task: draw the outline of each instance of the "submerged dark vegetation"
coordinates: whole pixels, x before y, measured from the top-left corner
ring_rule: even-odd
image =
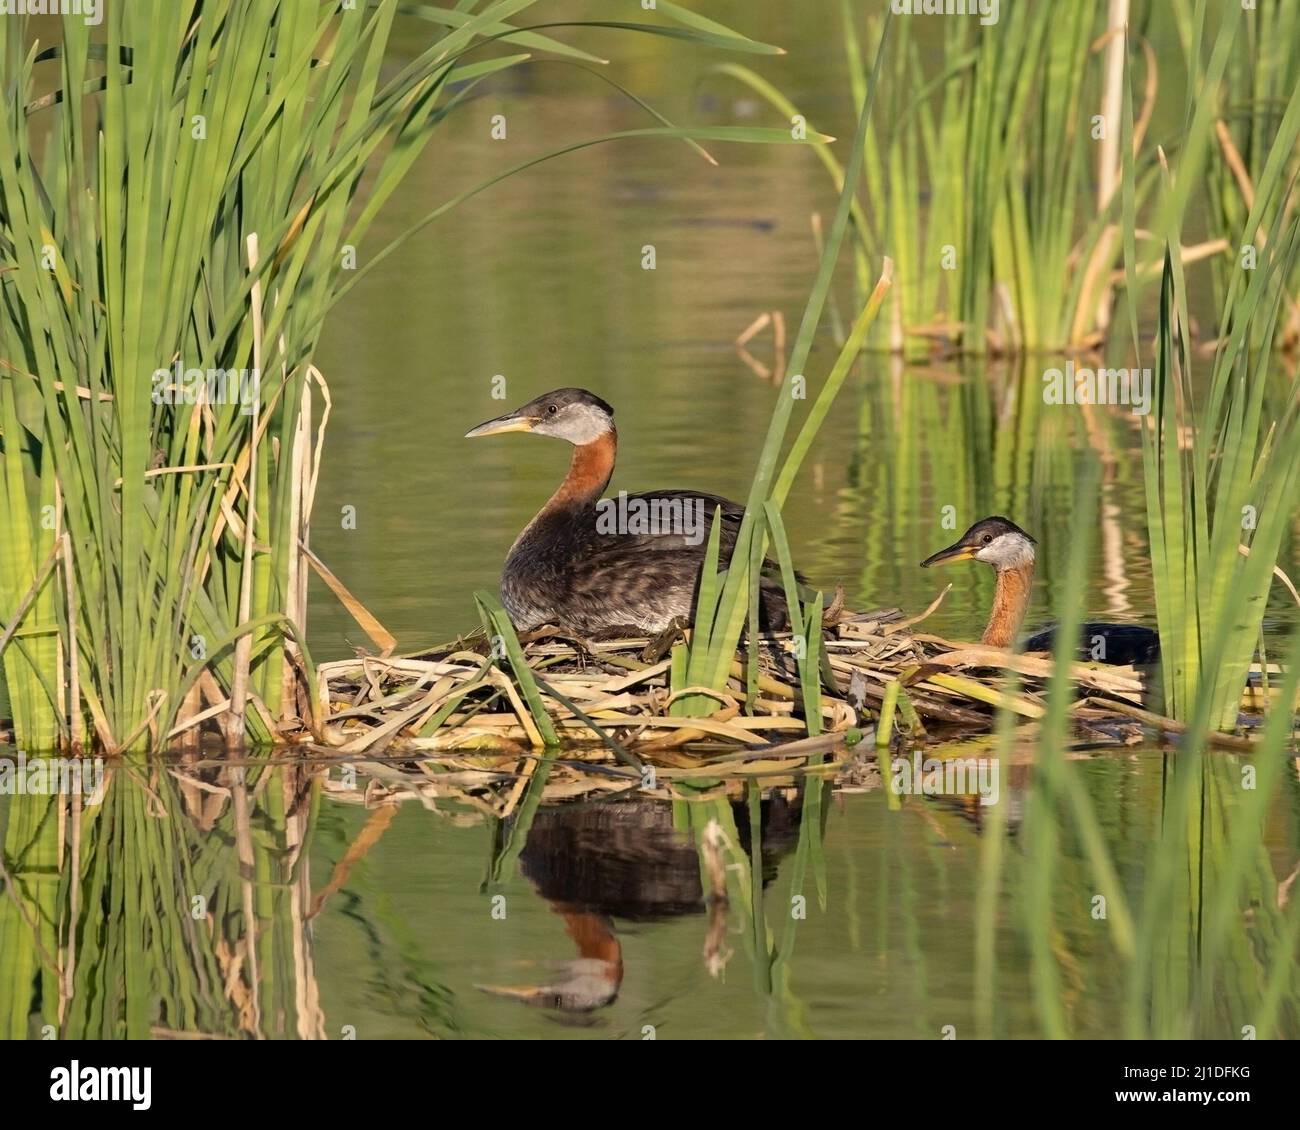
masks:
[[[466,751],[494,762],[447,759],[420,774],[516,773],[475,782],[465,796],[503,821],[522,803],[622,790],[677,800],[704,853],[709,819],[735,830],[717,790],[727,775],[806,769],[799,858],[815,853],[822,785],[869,735],[885,759],[894,740],[927,740],[936,722],[993,732],[981,754],[1007,759],[1023,719],[1038,755],[1014,865],[1006,813],[994,804],[982,830],[976,964],[990,987],[1005,874],[1016,866],[1042,1031],[1070,1034],[1054,925],[1064,837],[1078,843],[1108,912],[1099,927],[1123,968],[1128,1036],[1295,1032],[1300,921],[1262,848],[1262,828],[1287,788],[1300,656],[1258,654],[1268,595],[1284,579],[1290,520],[1300,499],[1300,397],[1275,352],[1296,345],[1300,14],[1263,0],[1257,12],[1181,0],[1170,6],[1187,70],[1166,145],[1151,142],[1158,80],[1146,33],[1155,7],[1135,2],[1127,31],[1069,0],[1008,7],[998,34],[949,20],[940,64],[928,59],[907,20],[864,20],[841,4],[854,137],[831,144],[757,70],[728,63],[715,69],[758,90],[777,110],[772,127],[678,127],[644,104],[647,127],[563,143],[550,156],[620,137],[815,145],[839,195],[742,513],[706,541],[687,633],[662,640],[522,640],[495,595],[478,593],[479,634],[407,655],[310,548],[310,523],[330,396],[313,354],[330,310],[396,246],[366,251],[359,271],[339,266],[446,120],[497,74],[546,54],[594,65],[531,0],[341,7],[268,0],[189,3],[107,5],[103,38],[69,16],[55,45],[32,53],[28,20],[0,20],[0,56],[9,108],[0,127],[0,435],[5,531],[0,543],[0,640],[16,741],[27,748],[131,754],[214,738],[225,749],[290,741],[352,755]],[[920,610],[849,610],[797,578],[780,510],[824,419],[866,351],[1028,351],[1065,346],[1092,349],[1098,361],[1151,368],[1154,405],[1141,433],[1161,664],[1148,683],[1074,660],[1097,471],[1085,465],[1074,504],[1079,534],[1059,598],[1053,660],[957,648],[924,637]],[[42,1007],[68,1018],[84,883],[118,906],[163,883],[175,847],[155,828],[125,874],[82,852],[87,838],[148,826],[149,793],[120,788],[102,813],[50,797],[6,825],[5,859],[63,873],[58,889],[3,908],[1,951],[25,954],[13,984],[40,982]],[[222,861],[215,932],[167,917],[158,928],[201,937],[202,976],[240,985],[241,1030],[256,1030],[285,988],[258,980],[257,961],[299,961],[295,861],[319,787],[295,778],[254,796],[255,766],[229,792],[242,870],[266,848],[249,830],[254,806],[291,856],[280,883],[254,887]],[[1129,741],[1133,725],[1174,744],[1141,899],[1129,902],[1094,804],[1064,752],[1081,731]],[[313,571],[352,610],[378,654],[316,666],[306,640],[307,580]],[[655,20],[585,24],[763,57],[778,50],[662,0]],[[156,397],[158,371],[257,372],[253,394]],[[429,23],[429,47],[399,67],[385,65],[393,21],[413,14]],[[156,959],[109,922],[94,942],[135,969]],[[599,788],[559,752],[562,737],[590,743]],[[436,205],[408,236],[541,157]],[[762,631],[763,588],[780,592],[789,631]],[[838,348],[828,369],[812,361],[814,336],[827,324]],[[200,995],[167,1005],[187,1026],[205,1024]],[[149,1024],[128,990],[123,1024],[135,1035]],[[1216,315],[1209,333],[1189,312],[1209,292]],[[77,1024],[119,1032],[117,1006]],[[10,1017],[11,1033],[25,1026],[30,996]],[[301,999],[298,1035],[317,1034]],[[285,937],[257,930],[287,914]],[[961,215],[955,237],[932,219]]]

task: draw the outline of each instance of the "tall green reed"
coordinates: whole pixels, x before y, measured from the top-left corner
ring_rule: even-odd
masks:
[[[1228,245],[1228,252],[1213,259],[1216,298],[1221,305],[1226,299],[1243,258],[1257,252],[1279,220],[1294,216],[1300,201],[1294,178],[1300,167],[1300,155],[1293,147],[1286,160],[1287,191],[1274,193],[1257,213],[1258,227],[1252,230],[1246,224],[1255,208],[1257,188],[1278,151],[1275,144],[1293,94],[1300,82],[1300,10],[1282,0],[1264,0],[1241,21],[1221,83],[1204,85],[1206,62],[1203,51],[1196,50],[1212,32],[1205,12],[1184,0],[1170,7],[1187,69],[1209,94],[1214,114],[1214,142],[1206,170],[1208,228]],[[1284,293],[1284,310],[1275,327],[1255,323],[1249,344],[1253,350],[1280,343],[1292,349],[1300,344],[1300,270],[1293,267],[1289,273],[1278,273],[1272,283]]]
[[[1104,79],[1093,48],[1105,28],[1104,10],[1063,0],[1007,7],[994,29],[966,19],[946,19],[938,45],[914,29],[916,21],[901,20],[884,74],[881,111],[871,123],[860,177],[856,177],[851,240],[857,301],[863,303],[873,284],[869,263],[888,255],[894,262],[895,284],[886,317],[870,334],[870,345],[917,358],[932,352],[936,340],[967,353],[1039,351],[1095,343],[1105,324],[1112,269],[1117,261],[1116,200],[1087,204],[1099,147],[1098,128],[1095,113],[1100,105]],[[840,12],[852,106],[861,107],[870,83],[863,56],[860,9],[842,0]],[[799,108],[748,66],[729,62],[714,69],[748,86],[787,117]],[[827,146],[818,155],[838,189],[846,172]],[[864,21],[868,40],[878,37],[881,21],[873,16]]]
[[[1155,205],[1156,234],[1167,247],[1161,279],[1154,361],[1155,401],[1151,426],[1143,431],[1143,458],[1157,615],[1162,639],[1162,675],[1166,711],[1181,719],[1207,712],[1208,724],[1230,729],[1235,724],[1239,694],[1257,644],[1275,571],[1300,491],[1300,425],[1294,396],[1279,416],[1266,417],[1270,386],[1289,379],[1268,353],[1250,350],[1251,341],[1272,341],[1283,307],[1286,284],[1300,258],[1300,218],[1288,216],[1280,201],[1293,190],[1289,168],[1300,129],[1300,92],[1292,92],[1263,165],[1253,205],[1236,242],[1254,245],[1265,216],[1273,215],[1271,227],[1255,258],[1238,258],[1218,320],[1218,340],[1206,389],[1199,397],[1193,383],[1188,288],[1181,255],[1181,237],[1191,181],[1210,150],[1214,107],[1205,99],[1187,98],[1183,147],[1178,162],[1166,169]],[[1241,16],[1231,7],[1211,44],[1202,79],[1208,87],[1223,81]],[[1126,81],[1122,206],[1126,233],[1134,230],[1136,208],[1133,181],[1131,82]],[[1132,235],[1125,236],[1128,326],[1136,355],[1142,356],[1138,317],[1139,280]],[[1198,47],[1207,38],[1204,6],[1193,37]]]
[[[680,690],[683,678],[688,685],[721,689],[726,684],[742,632],[748,624],[750,678],[757,668],[760,585],[771,528],[772,502],[778,512],[794,478],[858,353],[891,285],[891,267],[886,259],[879,281],[863,305],[850,334],[810,410],[802,428],[782,461],[781,454],[796,399],[805,399],[807,384],[804,372],[823,313],[853,208],[853,189],[863,161],[874,96],[886,54],[890,26],[888,15],[883,25],[876,60],[861,109],[835,216],[829,229],[816,275],[793,346],[788,371],[780,390],[749,491],[744,514],[726,571],[717,578],[708,569],[697,600],[692,639],[676,649],[673,690]],[[806,697],[818,683],[815,668],[820,648],[807,646],[807,636],[797,654]],[[807,613],[820,623],[815,597],[814,607],[801,613],[795,601],[790,604],[793,622],[803,627]],[[816,702],[805,701],[805,717],[815,717]],[[702,695],[692,710],[708,710]]]

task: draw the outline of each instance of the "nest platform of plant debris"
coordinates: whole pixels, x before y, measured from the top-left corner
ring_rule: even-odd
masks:
[[[810,736],[791,636],[766,635],[760,644],[755,696],[747,703],[748,674],[743,650],[737,654],[726,689],[706,692],[717,708],[703,717],[677,714],[664,642],[630,638],[588,641],[543,632],[521,644],[528,671],[522,681],[507,657],[492,659],[484,637],[469,637],[430,651],[403,657],[365,656],[323,664],[319,669],[325,740],[337,754],[358,757],[421,757],[452,752],[515,756],[546,747],[547,724],[563,747],[588,761],[673,767],[778,757],[791,767],[860,742],[897,694],[898,714],[890,709],[890,727],[915,741],[942,740],[988,732],[997,709],[1004,706],[1030,723],[1043,716],[1053,664],[1048,658],[950,642],[914,629],[923,616],[907,619],[898,608],[845,614],[823,633],[819,732]],[[1085,736],[1126,743],[1145,725],[1167,721],[1141,709],[1146,672],[1124,667],[1075,663],[1070,674],[1078,692],[1070,710]]]

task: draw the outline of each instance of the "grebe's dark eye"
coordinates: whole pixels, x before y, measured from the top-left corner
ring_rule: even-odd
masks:
[[[989,544],[992,542],[993,538],[991,534],[986,533],[982,539],[983,544]]]
[[[558,409],[555,404],[550,404],[547,408],[548,413],[553,415],[557,413]]]

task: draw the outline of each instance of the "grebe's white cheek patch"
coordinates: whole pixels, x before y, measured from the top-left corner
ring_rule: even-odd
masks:
[[[1001,569],[1025,567],[1034,563],[1035,555],[1033,544],[1025,537],[1012,533],[1000,535],[976,552],[976,558]]]
[[[612,421],[608,415],[593,405],[581,404],[570,404],[554,415],[545,416],[532,428],[535,433],[563,439],[577,446],[582,446],[593,442],[608,434],[612,429]]]

